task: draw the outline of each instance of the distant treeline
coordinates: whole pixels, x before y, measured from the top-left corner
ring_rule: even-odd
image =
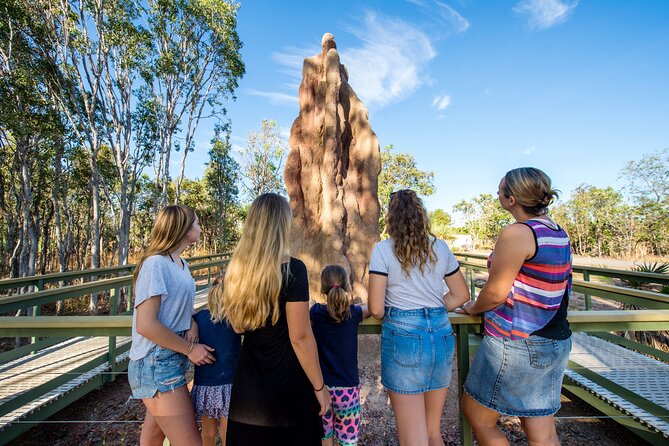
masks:
[[[606,256],[630,259],[642,258],[646,256],[669,256],[669,148],[643,156],[640,160],[629,161],[619,174],[619,178],[625,185],[621,192],[609,187],[603,188],[582,184],[569,194],[562,194],[558,202],[551,207],[550,214],[570,235],[575,255]],[[455,205],[453,211],[462,214],[465,223],[463,228],[449,227],[444,235],[448,237],[455,233],[470,233],[477,248],[491,248],[500,230],[512,221],[510,215],[501,209],[496,196],[482,194],[470,200],[464,200]]]

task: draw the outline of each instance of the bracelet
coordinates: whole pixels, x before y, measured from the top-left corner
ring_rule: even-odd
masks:
[[[316,392],[320,392],[325,386],[325,382],[319,389],[316,389],[314,388],[315,393]]]
[[[193,342],[191,342],[189,349],[186,355],[186,356],[190,355],[190,354],[192,351],[195,343]]]

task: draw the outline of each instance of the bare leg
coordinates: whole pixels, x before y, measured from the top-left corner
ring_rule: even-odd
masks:
[[[331,437],[327,439],[321,441],[322,446],[334,446],[334,437]]]
[[[555,426],[554,415],[541,417],[520,417],[522,427],[528,438],[528,446],[558,446],[560,445]]]
[[[215,419],[204,416],[203,415],[201,421],[202,429],[201,434],[202,442],[203,446],[215,446],[216,441],[217,425],[217,420]],[[222,433],[220,438],[224,439],[224,433]]]
[[[162,432],[163,432],[170,442],[172,446],[201,446],[202,444],[194,414],[192,405],[186,385],[174,390],[159,394],[152,398],[142,399],[145,405]]]
[[[425,405],[425,394],[418,394],[410,395],[397,393],[389,390],[388,391],[395,416],[399,437],[400,446],[423,446],[428,444],[428,435],[426,422]]]
[[[508,441],[503,433],[497,426],[497,421],[499,417],[499,413],[480,404],[465,393],[462,399],[461,408],[473,428],[474,434],[478,442],[482,446],[509,446]]]
[[[165,436],[151,414],[147,408],[146,412],[145,417],[140,436],[140,446],[162,446],[165,438]]]
[[[428,446],[444,446],[444,444],[441,433],[441,418],[448,391],[448,388],[426,392],[424,395],[425,403],[426,423],[428,438]]]
[[[226,442],[226,438],[227,426],[228,419],[225,417],[221,417],[219,420],[219,427],[218,425],[219,432],[219,436],[221,440],[221,446],[225,446]]]

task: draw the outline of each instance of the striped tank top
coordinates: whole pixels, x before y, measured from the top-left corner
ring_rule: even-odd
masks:
[[[536,247],[535,255],[524,262],[504,303],[484,314],[484,330],[487,335],[515,340],[524,339],[547,326],[548,323],[554,324],[553,318],[559,309],[569,332],[566,320],[566,308],[571,290],[572,257],[569,238],[565,231],[559,226],[555,229],[538,220],[529,220],[525,223],[533,231]],[[494,260],[494,252],[488,257],[488,269]]]

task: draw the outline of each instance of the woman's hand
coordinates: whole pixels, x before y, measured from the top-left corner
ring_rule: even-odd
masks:
[[[474,314],[469,311],[474,302],[475,301],[471,300],[466,302],[462,306],[455,309],[455,312],[461,314]]]
[[[210,352],[214,352],[214,349],[204,344],[195,343],[187,355],[188,359],[196,365],[212,364],[217,360]]]
[[[197,343],[199,339],[199,331],[198,326],[195,320],[191,319],[191,325],[189,329],[184,333],[184,339],[188,341],[190,343]]]
[[[331,402],[329,392],[327,388],[324,385],[323,388],[318,391],[315,391],[316,396],[320,406],[320,411],[318,415],[323,416],[330,410],[330,406]]]

